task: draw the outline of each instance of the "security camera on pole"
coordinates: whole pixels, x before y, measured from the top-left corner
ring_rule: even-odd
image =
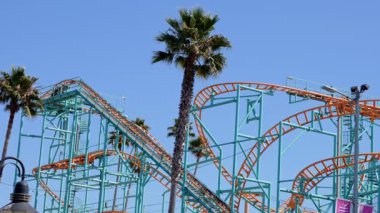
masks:
[[[359,206],[358,193],[358,165],[359,145],[359,123],[360,109],[359,102],[361,93],[369,89],[369,85],[365,84],[362,84],[360,88],[356,86],[351,87],[351,93],[353,96],[353,100],[355,103],[355,123],[354,132],[355,138],[354,145],[354,170],[353,201],[353,207],[354,213],[358,213]]]
[[[348,99],[353,102],[354,102],[355,106],[355,117],[354,122],[355,120],[354,133],[354,166],[353,187],[353,213],[358,213],[359,209],[358,190],[358,166],[359,144],[359,130],[360,108],[359,101],[362,93],[369,89],[369,85],[365,84],[364,84],[360,86],[360,88],[357,86],[352,86],[351,89],[351,94],[352,98],[334,88],[329,86],[322,86],[321,88],[331,93],[337,93]]]

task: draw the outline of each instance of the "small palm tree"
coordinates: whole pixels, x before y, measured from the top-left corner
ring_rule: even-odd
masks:
[[[188,148],[191,153],[196,157],[196,165],[194,171],[194,175],[195,177],[198,168],[199,162],[201,158],[206,157],[208,156],[208,152],[206,151],[206,147],[202,141],[200,137],[197,137],[189,142],[189,148]]]
[[[150,128],[146,123],[145,125],[145,120],[138,117],[133,121],[137,126],[138,126],[144,130],[145,131],[149,131],[150,129]]]
[[[115,143],[116,138],[118,140],[117,145],[119,151],[123,150],[122,149],[123,141],[124,136],[123,135],[120,131],[118,131],[114,130],[116,131],[112,131],[108,134],[110,134],[108,139],[108,143],[114,145]],[[125,140],[125,144],[128,148],[131,144],[132,143],[128,140]]]
[[[224,48],[231,46],[227,38],[221,35],[211,35],[214,29],[215,25],[219,20],[218,16],[207,14],[200,8],[196,8],[192,10],[179,10],[180,20],[169,18],[166,20],[169,25],[169,29],[156,37],[157,41],[162,42],[166,46],[165,51],[155,51],[152,59],[152,63],[160,62],[173,63],[184,70],[179,108],[178,125],[175,136],[176,139],[173,154],[171,176],[171,187],[169,207],[169,213],[174,213],[175,207],[176,190],[180,174],[184,148],[184,143],[186,139],[186,127],[189,122],[189,116],[193,91],[195,76],[206,79],[211,76],[218,76],[223,69],[226,63],[226,59],[220,51]]]
[[[125,141],[125,145],[128,147],[132,146],[132,141],[131,141],[120,132],[121,131],[114,131],[110,132],[110,135],[108,139],[108,143],[114,145],[115,142],[118,138],[118,150],[121,151],[122,149],[123,144],[123,140]],[[145,120],[138,117],[133,121],[132,122],[134,123],[145,131],[149,131],[150,128],[149,125],[145,124]],[[140,172],[140,170],[136,163],[135,158],[133,158],[129,164],[135,174]],[[116,201],[118,186],[116,185],[114,192],[114,197],[112,210],[115,210],[116,205]],[[128,185],[127,195],[126,198],[125,207],[127,207],[130,190],[132,184],[131,181]],[[131,150],[131,154],[132,153],[134,149],[134,156],[138,156],[140,155],[137,151],[137,147],[133,146]],[[119,158],[117,170],[119,174],[120,171],[120,167],[121,161]],[[116,177],[116,182],[119,182],[119,176]]]
[[[120,131],[118,131],[114,130],[116,131],[111,131],[108,139],[108,143],[113,145],[114,144],[116,139],[118,139],[118,150],[120,151],[122,148],[124,136],[123,135]],[[132,122],[134,123],[145,131],[149,131],[150,128],[151,127],[146,124],[145,125],[145,120],[140,118],[137,118],[133,121]],[[128,148],[129,147],[132,145],[132,141],[131,141],[127,138],[125,138],[125,144]]]
[[[24,114],[28,117],[31,117],[36,115],[38,111],[43,109],[43,103],[39,96],[39,91],[34,85],[38,79],[32,76],[26,76],[24,67],[12,67],[10,75],[6,72],[1,72],[0,83],[0,103],[5,104],[5,110],[10,112],[10,114],[6,134],[2,154],[2,160],[6,157],[14,119],[15,114],[21,109]]]
[[[174,119],[174,123],[173,126],[168,127],[167,129],[168,133],[167,132],[167,137],[174,137],[174,139],[178,128],[178,119]],[[192,124],[190,121],[189,126],[189,133],[188,133],[190,138],[194,138],[195,137],[195,133],[193,131]]]

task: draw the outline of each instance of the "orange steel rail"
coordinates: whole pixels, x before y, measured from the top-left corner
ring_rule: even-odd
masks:
[[[73,86],[77,85],[81,91],[83,90],[89,95],[92,100],[95,100],[97,104],[100,104],[103,108],[107,110],[118,123],[118,125],[121,125],[125,127],[136,136],[140,138],[144,141],[146,145],[152,148],[157,154],[161,156],[162,161],[166,162],[171,164],[171,157],[166,151],[164,147],[148,132],[142,129],[138,126],[124,117],[119,111],[114,108],[104,99],[90,87],[88,85],[81,81],[70,79],[72,80],[65,80],[55,85],[55,89],[61,86]],[[194,188],[198,190],[204,196],[208,199],[216,203],[220,207],[223,212],[230,212],[229,206],[227,205],[217,196],[191,174],[189,172],[187,175],[187,179]],[[43,99],[47,99],[54,96],[54,88],[44,93],[42,96]],[[183,170],[182,168],[181,174],[183,174]],[[178,189],[177,193],[180,191]]]
[[[53,169],[55,171],[57,170],[68,169],[69,165],[69,159],[65,159],[57,162],[41,166],[39,171],[44,171]],[[59,202],[63,205],[64,205],[64,201],[62,201],[58,195],[50,189],[42,179],[40,179],[39,185],[50,195],[58,202]],[[88,159],[87,164],[91,164],[92,163],[97,159],[103,156],[104,156],[103,151],[104,150],[100,150],[94,152],[88,153]],[[81,155],[72,159],[72,168],[75,168],[74,169],[79,165],[84,165],[85,163],[85,155]],[[39,167],[35,167],[32,171],[33,176],[36,176],[39,170]],[[106,155],[112,155],[116,152],[110,150],[106,152]]]
[[[211,98],[226,93],[237,91],[237,85],[245,86],[259,90],[266,91],[278,91],[328,103],[327,105],[306,110],[291,116],[283,120],[283,122],[295,123],[301,126],[309,123],[315,119],[324,119],[339,116],[353,114],[354,110],[346,98],[333,97],[329,95],[290,87],[272,84],[251,82],[233,82],[214,85],[205,88],[197,94],[194,100],[194,105],[199,110],[195,112],[200,119],[202,118],[202,109]],[[91,88],[83,82],[75,80],[65,80],[55,86],[61,86],[78,85],[88,93],[92,98],[105,107],[121,124],[126,126],[134,133],[140,137],[159,154],[162,156],[165,161],[171,162],[171,157],[155,138],[125,118],[116,110],[102,98]],[[380,100],[369,100],[367,101],[361,101],[361,114],[368,117],[372,120],[380,118],[380,109],[375,104]],[[244,161],[238,173],[241,177],[248,177],[252,171],[250,164],[255,165],[257,159],[256,155],[258,144],[254,144],[247,157]],[[210,199],[217,200],[225,212],[229,212],[229,208],[217,197],[202,184],[193,176],[189,174],[187,179],[204,193],[206,197],[210,197]],[[260,155],[274,142],[278,139],[277,135],[279,131],[279,125],[275,125],[262,136],[270,139],[262,143],[262,149]],[[241,196],[250,201],[259,208],[262,208],[263,203],[254,195],[250,194],[240,193],[234,207],[239,208]],[[206,143],[210,158],[211,157],[215,165],[219,167],[219,163],[212,149]],[[228,170],[223,167],[222,174],[231,185],[232,183],[232,177]],[[195,121],[197,129],[201,138],[205,141],[205,134],[199,122]],[[323,112],[323,110],[327,110],[328,114],[323,114],[319,117],[311,118],[311,111]],[[296,128],[284,125],[282,134],[286,134]],[[54,94],[51,89],[41,97],[48,98]],[[264,206],[264,209],[270,208]],[[244,188],[245,182],[242,183]]]
[[[149,170],[149,175],[168,189],[170,189],[170,177],[169,177],[150,164],[148,164]],[[65,159],[60,161],[45,165],[40,167],[40,171],[53,170],[55,171],[60,170],[65,170],[69,168],[69,159]],[[105,155],[103,150],[99,150],[92,152],[88,153],[88,159],[87,164],[91,164],[97,159],[102,157],[106,155],[106,156],[117,155],[118,153],[114,150],[107,150]],[[64,201],[60,199],[59,195],[52,191],[42,179],[40,179],[39,185],[50,195],[58,202],[64,205]],[[75,169],[79,165],[84,167],[86,154],[75,156],[72,161],[72,168]],[[140,159],[134,156],[124,152],[120,152],[120,153],[124,159],[133,159],[137,161],[140,166]],[[192,202],[188,202],[188,204],[195,208],[201,208],[201,204]],[[177,191],[177,196],[182,198],[182,190],[180,187]],[[32,170],[33,176],[36,176],[39,168],[37,167]],[[120,211],[113,211],[116,212],[122,212]]]
[[[305,193],[310,191],[323,180],[322,178],[318,179],[318,177],[328,176],[332,174],[336,170],[354,166],[353,159],[355,155],[347,155],[345,156],[341,156],[330,158],[324,159],[316,162],[306,167],[298,173],[296,177],[293,182],[292,190],[298,190],[301,186]],[[363,166],[366,163],[370,162],[374,160],[380,160],[380,153],[364,153],[359,155],[359,164]],[[286,202],[282,205],[288,208],[294,209],[296,206],[296,198],[298,198],[298,205],[301,206],[304,200],[304,195],[298,194],[292,194],[291,198]],[[364,178],[364,174],[360,176],[363,181]],[[301,181],[304,180],[304,182]]]
[[[272,84],[252,82],[233,82],[231,83],[223,83],[210,86],[205,88],[198,93],[194,100],[194,106],[199,110],[194,113],[202,120],[202,109],[212,97],[219,95],[237,91],[237,85],[240,85],[264,91],[278,91],[320,101],[326,102],[328,105],[317,107],[297,113],[281,121],[297,124],[301,126],[305,125],[318,118],[311,118],[311,112],[314,111],[322,112],[327,109],[329,113],[317,119],[323,119],[345,115],[350,115],[354,113],[354,109],[347,98],[343,98],[335,97],[325,94],[284,86]],[[252,167],[257,163],[257,154],[258,142],[251,149],[247,157],[239,169],[238,176],[248,177],[252,171]],[[380,118],[380,108],[375,105],[380,101],[380,100],[368,100],[360,102],[361,114],[370,118],[371,121]],[[259,156],[274,142],[278,139],[279,124],[276,124],[261,137],[265,138],[269,137],[269,139],[262,143],[262,149]],[[239,209],[241,198],[241,196],[248,200],[261,210],[262,208],[262,203],[258,197],[252,194],[248,194],[240,192],[234,204],[235,209]],[[195,120],[196,126],[200,136],[206,146],[206,150],[209,154],[217,168],[220,166],[215,154],[206,141],[206,137],[204,131],[199,122]],[[232,176],[226,168],[222,167],[221,173],[228,182],[232,185]],[[283,126],[283,135],[295,129],[294,127],[288,126]],[[247,182],[243,181],[242,180],[243,188]],[[270,207],[263,206],[265,210]]]
[[[316,107],[297,113],[286,118],[281,121],[284,122],[295,124],[299,126],[303,126],[308,124],[313,121],[322,120],[339,116],[350,115],[354,113],[354,109],[350,105],[338,102],[333,104]],[[248,153],[246,158],[243,162],[240,169],[237,176],[248,177],[252,171],[252,167],[256,164],[258,159],[257,155],[259,144],[255,143],[254,145]],[[278,123],[275,125],[266,132],[261,136],[266,139],[261,144],[259,157],[279,138],[278,135],[280,128],[280,124]],[[376,118],[380,118],[380,109],[376,107],[372,107],[380,100],[366,100],[361,102],[362,114],[366,116],[369,115],[373,116]],[[282,135],[285,135],[296,129],[296,127],[287,125],[282,125]],[[258,199],[254,199],[253,200],[251,196],[252,201],[258,202],[255,204],[261,208],[262,202]],[[319,114],[314,114],[314,119],[312,116],[312,112],[322,112]],[[246,182],[242,181],[242,187],[244,187]],[[237,206],[239,205],[240,197],[237,201]]]

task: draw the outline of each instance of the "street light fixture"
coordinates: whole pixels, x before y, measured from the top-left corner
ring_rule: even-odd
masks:
[[[336,93],[348,99],[352,99],[344,93],[333,87],[325,85],[324,85],[320,88],[328,92],[332,93]]]
[[[26,181],[24,181],[25,177],[25,169],[23,164],[19,159],[12,157],[7,157],[0,161],[0,178],[2,177],[3,169],[6,164],[3,163],[7,160],[13,160],[17,162],[15,163],[11,163],[16,166],[18,171],[18,175],[21,176],[21,181],[17,182],[15,186],[14,191],[10,196],[11,202],[5,206],[1,208],[0,209],[0,213],[39,213],[27,202],[30,200],[29,189],[28,185]]]
[[[358,193],[358,166],[359,144],[359,127],[360,107],[359,102],[361,94],[368,90],[370,85],[366,84],[362,84],[360,87],[360,90],[358,86],[353,86],[349,89],[351,89],[351,95],[354,97],[350,97],[341,92],[334,88],[329,86],[322,86],[321,88],[331,93],[337,93],[345,97],[355,103],[355,115],[354,140],[354,165],[353,196],[353,211],[354,213],[358,213],[359,206]]]

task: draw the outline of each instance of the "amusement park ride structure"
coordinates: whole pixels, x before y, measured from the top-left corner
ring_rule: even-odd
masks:
[[[309,212],[334,212],[336,198],[352,199],[353,161],[353,123],[354,105],[345,97],[316,91],[306,87],[301,88],[254,82],[232,82],[213,85],[203,89],[195,97],[191,113],[208,155],[199,163],[203,164],[212,163],[216,166],[215,172],[214,186],[205,183],[189,172],[188,152],[185,153],[177,195],[182,201],[181,212]],[[31,134],[23,127],[25,120],[21,120],[20,134],[17,155],[19,159],[24,141],[34,139],[39,141],[38,163],[31,173],[37,188],[44,190],[41,197],[41,190],[35,190],[34,199],[34,207],[42,212],[144,212],[145,187],[150,182],[154,181],[169,190],[170,186],[171,156],[159,142],[149,133],[132,122],[85,83],[77,79],[66,80],[44,89],[42,96],[45,108],[40,114],[42,118],[40,134]],[[380,209],[380,166],[377,162],[380,158],[380,153],[376,153],[374,147],[374,136],[377,125],[376,120],[380,118],[380,100],[362,100],[360,104],[360,140],[368,139],[370,146],[370,151],[359,156],[360,180],[359,195],[360,201]],[[282,176],[285,136],[297,130],[327,136],[333,139],[333,156],[308,165],[291,180],[284,180]],[[281,119],[265,132],[263,130],[264,98],[281,92],[289,96],[289,103],[312,101],[321,105],[310,108]],[[215,135],[219,133],[209,129],[203,115],[209,111],[214,111],[229,104],[234,109],[233,142],[220,142]],[[277,147],[277,171],[272,172],[276,179],[275,184],[261,179],[262,157],[271,147]],[[329,182],[330,193],[318,193],[320,182]],[[117,142],[110,143],[110,134],[116,132]],[[328,121],[335,131],[327,131],[324,126]],[[226,162],[225,153],[231,153],[232,162]],[[305,200],[312,204],[313,208],[303,208]],[[291,182],[291,188],[283,189],[282,184]],[[288,200],[282,201],[282,195],[289,195]],[[134,201],[133,208],[129,208],[130,200]],[[184,150],[189,150],[187,141]],[[131,196],[131,185],[135,187]]]

